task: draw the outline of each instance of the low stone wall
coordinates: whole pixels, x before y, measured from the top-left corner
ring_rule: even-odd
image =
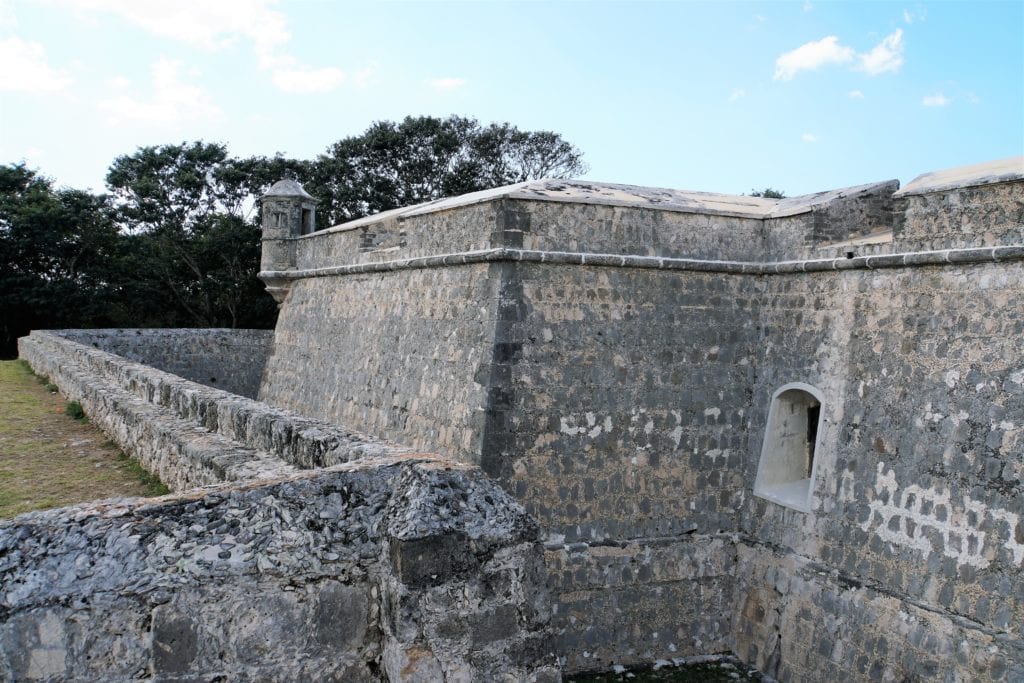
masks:
[[[273,330],[205,329],[105,329],[101,330],[64,330],[59,332],[63,337],[184,378],[205,385],[253,399],[257,398],[263,371],[273,343]]]
[[[19,341],[19,353],[38,373],[48,375],[69,399],[80,401],[87,415],[116,442],[175,491],[219,482],[286,475],[299,469],[329,466],[358,458],[405,454],[409,449],[285,411],[222,390],[210,388],[73,340],[98,335],[104,331],[37,331]]]
[[[259,483],[225,485],[149,501],[111,501],[27,514],[0,524],[0,680],[126,680],[149,676],[163,680],[271,680],[400,681],[479,680],[558,681],[547,630],[548,615],[537,526],[521,508],[475,469],[427,457],[396,457],[348,464]]]

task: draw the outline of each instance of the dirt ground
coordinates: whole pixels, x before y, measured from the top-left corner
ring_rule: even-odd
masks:
[[[68,402],[46,378],[36,377],[22,361],[0,361],[0,518],[8,518],[28,511],[112,497],[160,495],[168,491],[163,484],[143,470],[137,462],[123,455],[119,449],[85,419],[77,420],[67,414]]]

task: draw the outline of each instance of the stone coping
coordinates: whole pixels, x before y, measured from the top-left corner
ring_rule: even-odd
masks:
[[[351,264],[308,269],[259,272],[260,279],[296,280],[305,278],[335,276],[499,262],[518,262],[560,265],[574,265],[759,275],[772,275],[811,272],[973,264],[1024,260],[1024,244],[991,247],[963,248],[843,257],[772,262],[726,261],[577,252],[540,251],[502,248],[462,252],[387,261]]]
[[[895,179],[780,199],[768,199],[752,196],[646,187],[633,185],[575,180],[541,179],[457,196],[386,211],[294,238],[305,239],[335,232],[344,232],[393,218],[400,220],[441,211],[506,199],[610,206],[755,219],[781,218],[806,213],[837,200],[887,190],[894,191],[900,185]]]
[[[905,187],[894,194],[897,197],[902,197],[954,190],[962,188],[1024,180],[1024,155],[1007,159],[964,166],[927,173],[918,176]]]

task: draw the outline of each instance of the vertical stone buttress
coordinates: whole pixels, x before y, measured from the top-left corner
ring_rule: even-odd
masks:
[[[292,280],[275,274],[283,271],[296,269],[295,240],[302,235],[309,234],[315,231],[315,201],[297,181],[285,179],[274,184],[262,198],[262,250],[260,279],[264,281],[267,290],[280,306],[290,290]]]

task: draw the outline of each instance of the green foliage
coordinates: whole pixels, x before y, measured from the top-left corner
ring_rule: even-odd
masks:
[[[144,489],[143,496],[160,496],[170,493],[170,489],[156,476],[144,469],[138,461],[121,452],[117,456],[117,460],[122,470],[131,477],[137,479]]]
[[[453,116],[444,119],[426,116],[405,118],[401,123],[386,121],[376,122],[362,134],[339,140],[309,165],[306,176],[301,175],[304,169],[296,168],[308,191],[319,200],[318,215],[325,219],[324,225],[336,224],[382,211],[447,197],[545,177],[564,178],[581,175],[587,171],[580,151],[554,133],[546,131],[527,132],[506,123],[483,126],[475,119]]]
[[[59,387],[55,384],[51,383],[47,383],[45,387],[48,392],[52,393],[56,393],[59,391]]]
[[[65,414],[76,420],[82,421],[86,419],[86,415],[79,401],[68,401],[65,407]]]
[[[762,190],[752,190],[749,196],[777,199],[785,198],[785,194],[784,191],[776,190],[770,187],[767,187]]]

